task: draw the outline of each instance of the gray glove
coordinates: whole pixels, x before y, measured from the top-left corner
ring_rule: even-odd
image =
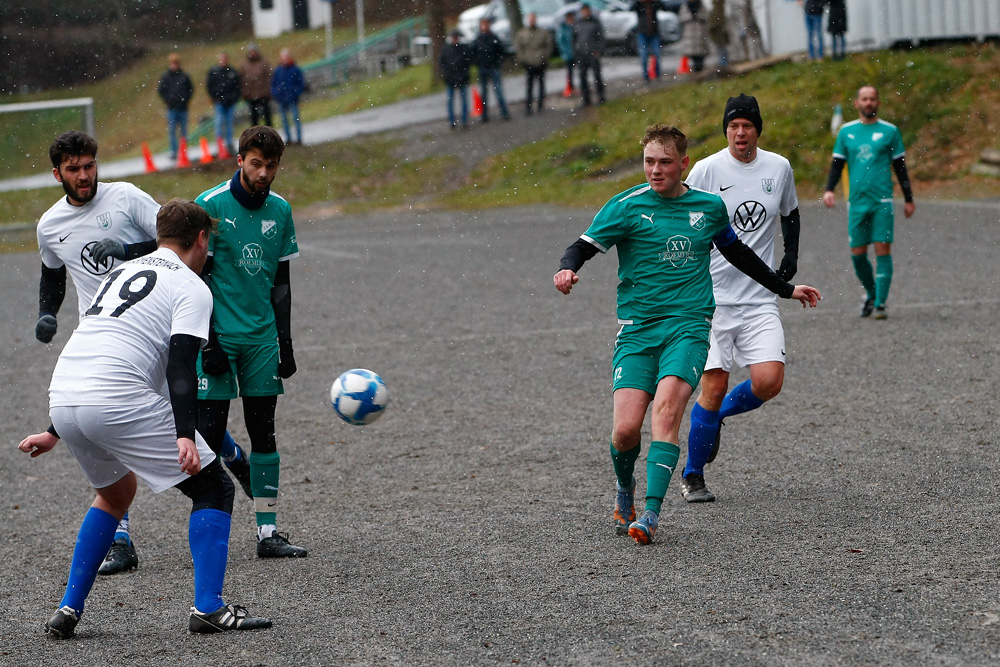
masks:
[[[93,247],[91,251],[91,255],[95,262],[107,265],[111,257],[124,261],[127,257],[125,244],[110,238],[106,238]]]
[[[57,320],[55,316],[50,314],[44,314],[37,320],[35,331],[35,335],[38,341],[48,344],[53,338],[57,330]]]

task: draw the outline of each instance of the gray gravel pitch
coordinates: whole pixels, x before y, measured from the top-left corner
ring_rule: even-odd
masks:
[[[641,547],[611,531],[609,346],[614,336],[615,256],[597,257],[582,270],[580,285],[566,298],[550,282],[563,249],[585,229],[594,211],[540,208],[450,213],[404,212],[298,221],[302,257],[293,266],[294,326],[299,370],[279,404],[278,439],[284,463],[279,524],[311,553],[302,561],[270,562],[254,558],[252,504],[240,496],[236,506],[225,597],[275,619],[273,630],[202,638],[185,633],[193,575],[186,545],[187,500],[173,490],[155,498],[141,485],[132,513],[142,563],[135,573],[97,580],[75,641],[50,641],[41,628],[61,596],[78,523],[92,496],[65,448],[32,460],[14,448],[23,435],[45,427],[48,376],[74,322],[69,294],[56,343],[46,348],[33,340],[39,262],[33,252],[4,256],[0,410],[8,437],[0,453],[3,530],[0,599],[0,665],[664,664],[801,665],[994,665],[999,659],[997,436],[998,296],[995,257],[1000,241],[997,205],[919,203],[915,218],[897,222],[895,279],[887,322],[861,321],[856,315],[860,292],[849,264],[844,210],[804,204],[800,281],[820,287],[825,299],[814,312],[783,302],[789,362],[784,393],[762,409],[727,422],[721,454],[706,472],[717,503],[688,506],[672,484],[654,545]],[[387,382],[393,399],[383,420],[362,429],[338,422],[328,404],[328,387],[340,371],[359,366],[377,370]],[[241,411],[234,409],[233,432],[245,441]]]

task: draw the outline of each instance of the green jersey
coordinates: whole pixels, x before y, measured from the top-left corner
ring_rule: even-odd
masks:
[[[833,152],[833,157],[846,160],[849,177],[849,201],[853,204],[863,203],[868,204],[891,201],[893,197],[893,186],[891,174],[892,160],[906,155],[901,135],[896,125],[881,120],[868,124],[856,120],[843,124],[839,130]]]
[[[618,319],[622,323],[640,323],[669,316],[712,318],[715,306],[710,268],[710,253],[713,237],[729,229],[729,216],[724,201],[717,195],[692,188],[679,197],[671,199],[661,197],[646,183],[620,193],[606,203],[582,238],[603,252],[616,245],[619,259],[617,298]]]
[[[216,332],[234,342],[259,342],[276,340],[277,332],[270,296],[279,262],[295,258],[299,255],[290,203],[272,192],[268,195],[263,206],[254,210],[242,206],[231,193],[232,181],[227,181],[197,196],[196,200],[212,217],[219,220],[217,233],[210,238],[209,253],[214,259],[209,283],[214,299],[213,319]]]

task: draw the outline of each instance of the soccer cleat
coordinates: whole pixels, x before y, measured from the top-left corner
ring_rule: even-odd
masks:
[[[78,625],[79,616],[75,610],[68,606],[63,606],[57,610],[54,614],[45,624],[45,632],[57,639],[68,639],[73,637],[77,623]]]
[[[866,295],[860,311],[860,317],[865,318],[869,317],[872,313],[874,309],[874,299]]]
[[[883,320],[887,319],[887,314],[885,306],[879,306],[874,309],[874,319],[879,320]]]
[[[237,480],[241,486],[248,498],[253,498],[251,486],[251,477],[249,459],[245,451],[239,445],[235,445],[238,452],[238,457],[231,461],[224,461],[226,466]]]
[[[275,532],[270,537],[259,540],[257,544],[257,554],[258,558],[299,558],[307,556],[307,549],[290,544],[287,534]]]
[[[98,575],[111,575],[136,569],[139,563],[137,553],[134,545],[126,538],[119,538],[114,541],[98,570]]]
[[[230,604],[222,607],[214,612],[206,614],[198,611],[192,607],[192,612],[189,619],[189,632],[201,634],[218,633],[230,631],[252,630],[269,628],[273,625],[271,619],[250,616],[247,609],[238,605]]]
[[[634,505],[634,493],[636,486],[636,481],[634,477],[629,488],[625,488],[616,482],[616,490],[615,507],[613,517],[616,532],[621,535],[627,534],[629,525],[636,520],[636,513]]]
[[[721,429],[724,424],[724,420],[720,419],[719,423],[712,447],[706,460],[706,463],[710,463],[714,461],[718,453],[721,440]]]
[[[652,540],[658,526],[658,518],[656,513],[647,509],[643,513],[638,520],[634,522],[629,526],[628,533],[638,544],[649,544]]]
[[[715,495],[708,491],[705,484],[703,474],[691,473],[683,478],[681,484],[681,491],[685,501],[692,503],[715,502]]]

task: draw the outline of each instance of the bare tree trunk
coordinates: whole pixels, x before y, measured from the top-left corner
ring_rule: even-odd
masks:
[[[506,6],[508,18],[509,18],[511,30],[511,39],[513,40],[517,33],[523,26],[523,18],[518,0],[503,0]]]
[[[430,40],[430,51],[432,66],[432,81],[436,82],[442,79],[439,59],[441,51],[446,42],[446,30],[444,5],[443,0],[426,0],[426,8],[428,28],[428,36]]]

